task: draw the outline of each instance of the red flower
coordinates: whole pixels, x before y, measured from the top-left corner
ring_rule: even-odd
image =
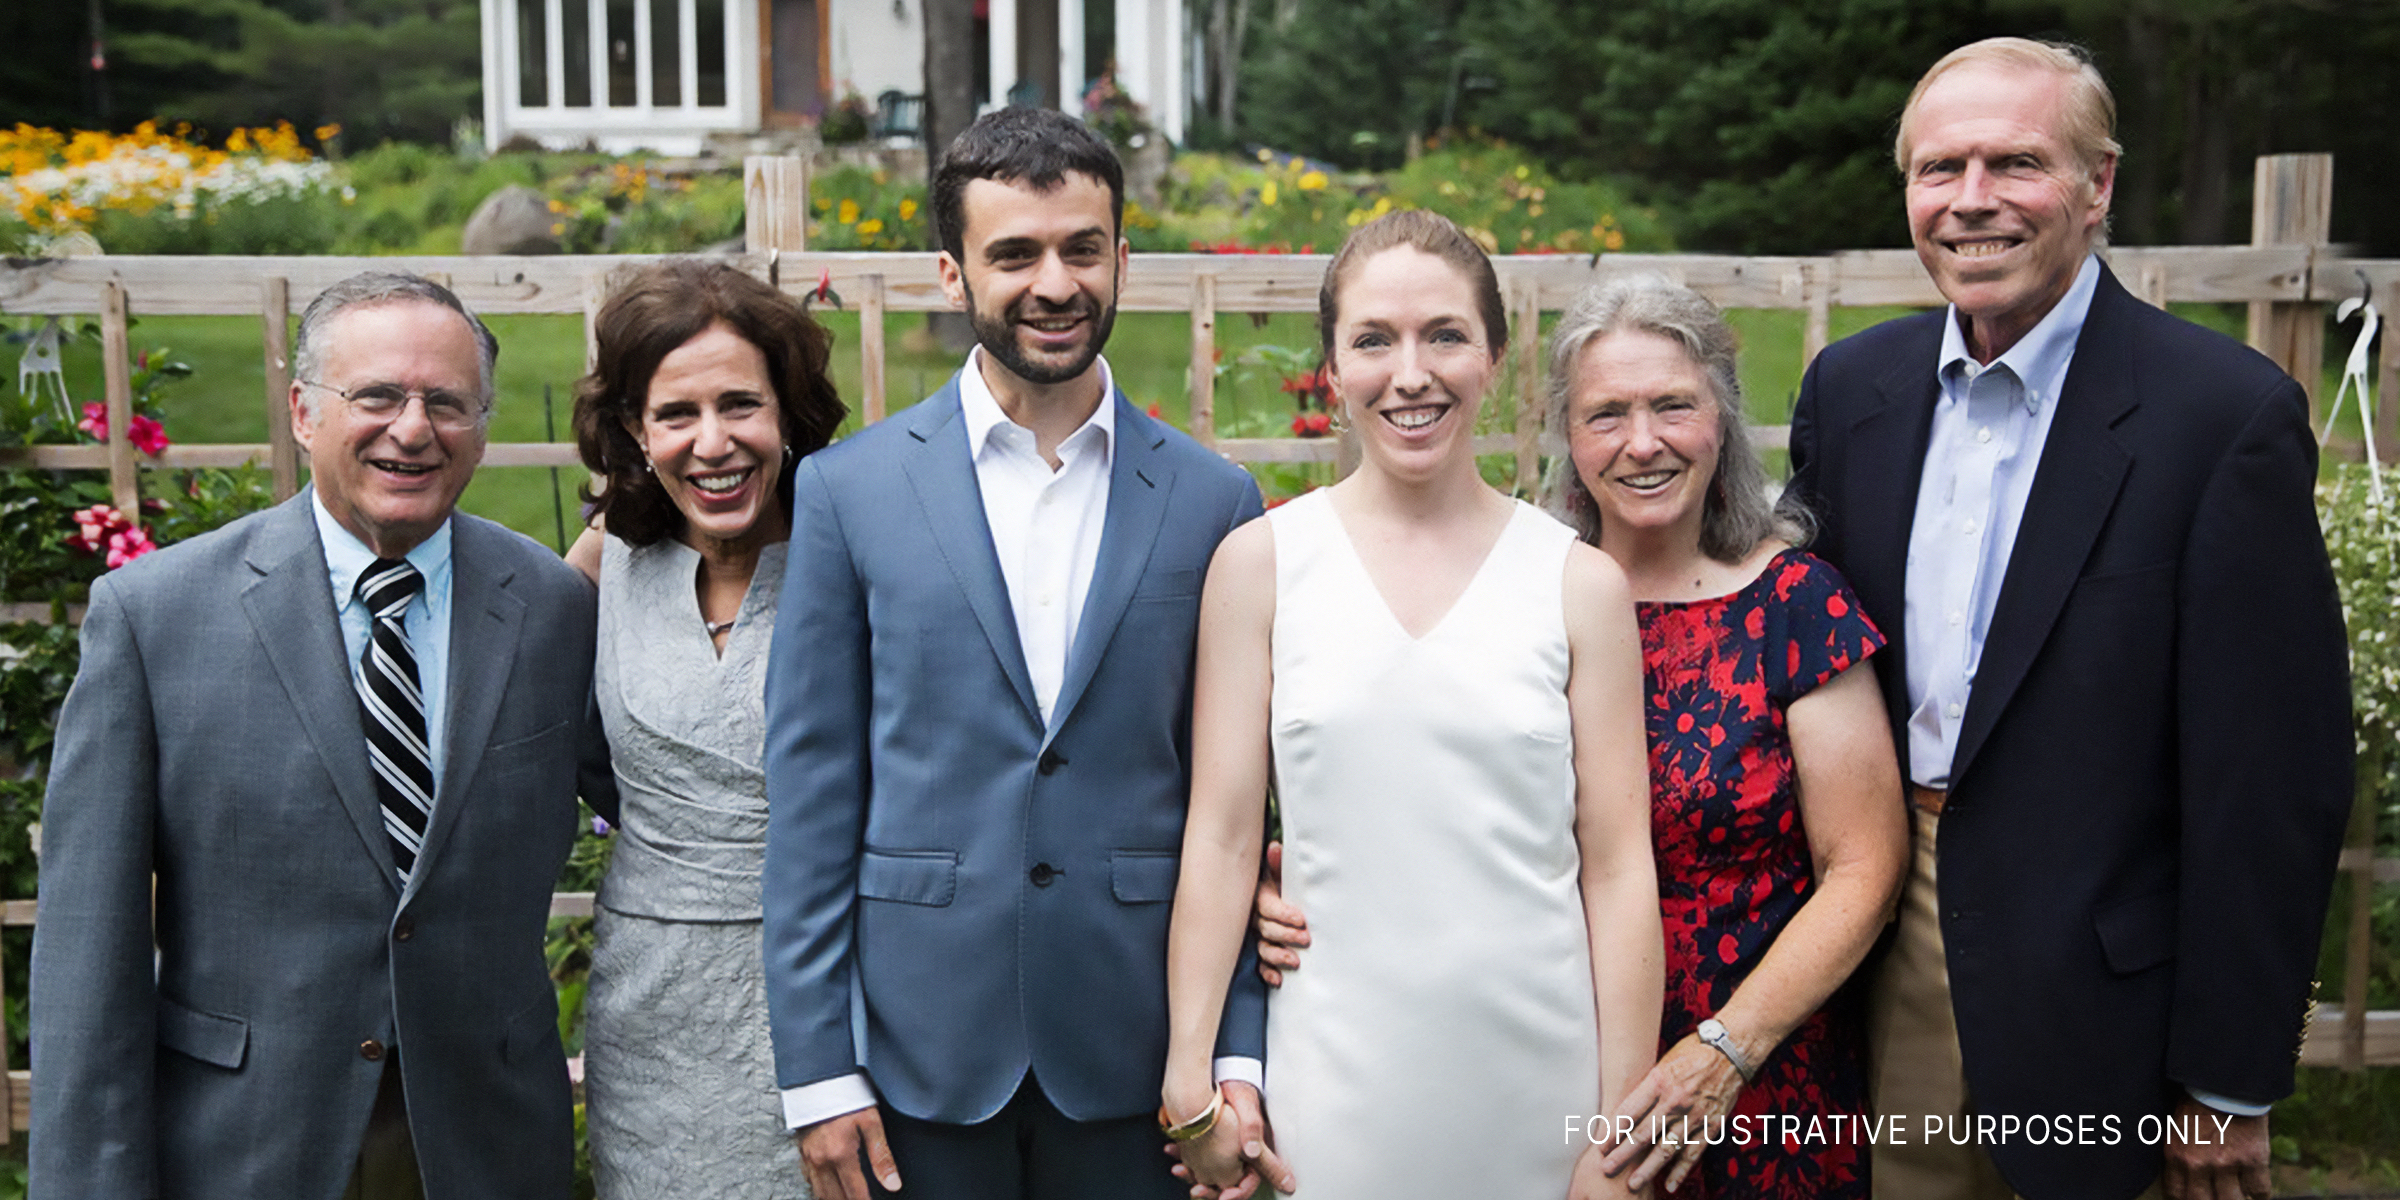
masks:
[[[171,444],[160,422],[150,417],[136,413],[131,419],[129,437],[133,444],[144,453],[155,458]],[[83,417],[77,427],[97,441],[105,443],[109,440],[110,427],[106,404],[93,401],[83,406]]]
[[[154,419],[137,413],[129,421],[129,440],[145,454],[154,458],[158,456],[171,444],[160,423]]]
[[[146,529],[135,526],[123,512],[108,505],[95,505],[71,514],[76,528],[64,538],[69,545],[86,554],[104,554],[108,569],[115,569],[157,548]]]

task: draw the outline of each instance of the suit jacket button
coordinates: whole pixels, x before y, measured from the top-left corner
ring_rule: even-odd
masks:
[[[1043,862],[1033,867],[1029,874],[1030,881],[1037,887],[1048,887],[1061,872],[1050,864]]]
[[[1037,763],[1037,768],[1040,775],[1047,776],[1054,774],[1057,770],[1067,764],[1067,760],[1053,748],[1044,750]]]
[[[403,915],[396,920],[393,930],[394,941],[406,943],[413,938],[414,928],[413,921],[409,916]]]
[[[383,1060],[385,1052],[385,1046],[377,1039],[367,1039],[360,1044],[359,1052],[362,1058],[371,1062]]]

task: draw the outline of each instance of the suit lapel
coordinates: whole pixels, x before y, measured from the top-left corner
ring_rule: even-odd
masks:
[[[1841,510],[1849,515],[1851,552],[1842,567],[1868,613],[1885,615],[1891,638],[1884,654],[1890,655],[1893,668],[1881,674],[1896,728],[1906,718],[1905,638],[1898,636],[1905,611],[1908,544],[1939,384],[1928,368],[1938,358],[1942,328],[1938,320],[1924,323],[1925,336],[1911,340],[1876,384],[1877,404],[1860,415],[1850,428],[1848,453],[1861,469],[1852,470]],[[1888,464],[1878,469],[1867,469],[1866,464]]]
[[[489,736],[513,669],[526,606],[510,589],[514,574],[492,566],[491,530],[454,516],[451,575],[450,650],[446,688],[447,725],[443,763],[435,804],[411,883],[424,878],[458,820],[487,747]]]
[[[1952,763],[1952,784],[1963,777],[2046,640],[2113,507],[2132,460],[2113,428],[2138,406],[2133,347],[2121,315],[2132,300],[2104,267],[2044,445],[1979,663]]]
[[[918,444],[904,455],[903,468],[924,511],[930,534],[982,628],[1008,680],[1025,709],[1038,718],[1039,711],[988,524],[961,413],[957,381],[955,377],[945,388],[898,419],[907,420],[907,432]]]
[[[1046,738],[1055,735],[1082,696],[1133,595],[1157,539],[1172,489],[1173,475],[1160,451],[1166,437],[1150,419],[1139,412],[1119,393],[1109,401],[1116,406],[1109,495],[1097,561]]]
[[[336,798],[350,817],[365,849],[397,892],[398,880],[367,758],[360,707],[332,597],[323,549],[316,532],[311,491],[306,490],[268,514],[245,562],[257,576],[241,592],[241,602],[299,722],[332,781]]]

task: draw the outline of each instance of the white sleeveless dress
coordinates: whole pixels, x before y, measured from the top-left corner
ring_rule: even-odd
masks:
[[[1389,612],[1323,491],[1287,503],[1270,514],[1278,579],[1272,639],[1272,753],[1283,826],[1285,892],[1308,916],[1313,943],[1270,1001],[1266,1085],[1269,1118],[1303,1195],[1338,1200],[1396,1197],[1560,1200],[1583,1142],[1563,1136],[1564,1118],[1598,1111],[1598,1049],[1591,965],[1578,874],[1563,577],[1572,531],[1522,502],[1463,595],[1424,638],[1412,639]]]

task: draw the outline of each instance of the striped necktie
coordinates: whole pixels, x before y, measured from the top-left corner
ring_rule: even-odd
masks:
[[[371,614],[371,635],[356,676],[370,760],[395,863],[405,885],[418,858],[433,802],[434,782],[427,739],[427,723],[416,663],[402,622],[406,609],[424,582],[422,575],[404,559],[377,559],[357,582],[356,596]]]

